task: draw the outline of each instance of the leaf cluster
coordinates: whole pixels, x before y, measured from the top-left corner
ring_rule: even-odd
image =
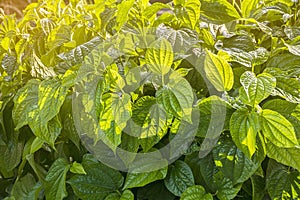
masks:
[[[242,0],[238,1],[214,0],[174,0],[166,4],[157,2],[152,4],[147,0],[96,0],[92,1],[78,0],[40,0],[36,3],[31,3],[24,11],[24,17],[17,19],[15,15],[0,14],[0,198],[8,200],[21,199],[54,199],[122,200],[145,199],[153,200],[238,199],[300,199],[300,194],[300,28],[300,6],[298,1],[282,0]],[[188,147],[167,166],[145,172],[134,172],[129,170],[136,157],[123,157],[122,161],[128,172],[119,171],[99,162],[87,149],[81,137],[83,133],[94,144],[102,141],[116,157],[120,148],[136,155],[155,151],[166,146],[182,134],[182,127],[190,127],[194,133],[192,140],[182,141]],[[182,150],[175,144],[168,153]],[[84,119],[78,129],[78,119]]]

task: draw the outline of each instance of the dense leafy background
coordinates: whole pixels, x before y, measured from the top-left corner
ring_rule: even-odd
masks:
[[[284,0],[245,0],[237,1],[215,0],[175,0],[167,4],[157,3],[151,4],[146,0],[96,0],[92,3],[81,0],[71,0],[67,3],[61,0],[43,0],[29,5],[24,12],[24,17],[18,19],[13,15],[0,14],[0,88],[0,199],[89,199],[121,200],[146,199],[153,200],[192,199],[300,199],[300,193],[300,81],[300,6],[298,1]],[[96,72],[100,77],[94,101],[99,123],[111,144],[132,152],[148,152],[168,144],[177,132],[181,120],[191,121],[192,110],[199,112],[201,117],[196,137],[187,152],[169,166],[156,171],[141,173],[125,173],[110,168],[96,160],[82,145],[74,124],[72,112],[72,97],[76,77],[83,79]],[[144,128],[138,137],[129,136],[124,131],[130,119]],[[213,129],[208,125],[215,119],[210,116],[223,115],[221,107],[225,109],[224,125]],[[210,141],[215,145],[212,151],[205,149],[205,141]],[[93,135],[95,141],[100,139]]]

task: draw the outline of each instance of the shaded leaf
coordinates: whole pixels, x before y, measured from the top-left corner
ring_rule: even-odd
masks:
[[[269,194],[272,199],[298,199],[300,196],[300,176],[299,172],[292,169],[288,169],[284,166],[272,160],[270,160],[268,166],[266,180],[266,186]]]
[[[188,165],[184,162],[179,160],[174,163],[174,164],[169,166],[168,173],[167,177],[164,180],[165,185],[168,190],[172,193],[177,196],[181,196],[182,193],[189,187],[193,185],[194,185],[194,179],[192,171]]]
[[[98,199],[96,200],[104,199],[108,195],[121,188],[123,183],[124,179],[120,172],[110,168],[94,159],[92,155],[86,154],[83,159],[82,164],[86,173],[86,175],[81,174],[77,174],[67,181],[72,187],[75,193],[80,199],[87,200],[91,200]]]
[[[60,200],[67,196],[68,194],[66,190],[66,184],[65,186],[66,179],[66,175],[69,170],[70,166],[68,162],[64,159],[62,158],[58,158],[51,166],[47,174],[45,181],[45,190],[46,198],[50,200]]]
[[[213,151],[213,153],[214,161],[217,167],[223,172],[225,176],[231,180],[232,180],[233,185],[235,185],[239,183],[242,183],[248,179],[253,175],[260,165],[260,163],[254,160],[252,160],[245,156],[242,151],[235,146],[233,142],[229,139],[221,139],[218,144]]]

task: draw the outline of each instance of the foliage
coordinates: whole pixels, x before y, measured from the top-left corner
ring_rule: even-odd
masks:
[[[237,1],[215,0],[174,0],[167,4],[158,3],[150,4],[148,0],[96,0],[92,3],[81,0],[71,0],[67,3],[62,0],[42,0],[27,7],[22,18],[18,19],[13,15],[0,14],[0,165],[0,199],[103,199],[107,200],[160,199],[168,200],[179,199],[300,199],[300,183],[300,67],[300,6],[298,1],[282,0],[245,0]],[[191,145],[168,166],[143,172],[121,171],[108,167],[89,154],[74,119],[74,96],[81,81],[95,88],[95,92],[77,97],[83,102],[82,113],[89,112],[93,107],[96,121],[100,128],[99,132],[86,134],[93,143],[101,141],[110,148],[112,156],[118,155],[118,147],[133,153],[149,153],[166,146],[180,134],[180,127],[187,124],[193,128],[195,116],[200,116]],[[136,157],[125,157],[123,162],[127,168]],[[86,127],[91,124],[87,120]]]

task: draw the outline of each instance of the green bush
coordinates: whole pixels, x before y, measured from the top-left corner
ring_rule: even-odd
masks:
[[[215,0],[174,0],[168,4],[158,3],[149,4],[149,0],[96,0],[92,1],[70,0],[67,4],[62,0],[42,0],[28,6],[24,12],[24,18],[18,19],[13,15],[0,14],[0,87],[0,199],[96,199],[115,200],[147,199],[152,200],[197,199],[300,199],[300,80],[300,6],[297,0],[245,0],[237,1]]]

